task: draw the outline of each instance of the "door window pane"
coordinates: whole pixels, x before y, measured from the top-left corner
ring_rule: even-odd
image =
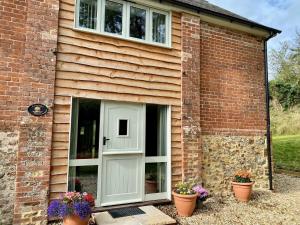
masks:
[[[128,120],[126,119],[120,119],[119,122],[119,135],[128,135]]]
[[[132,37],[140,39],[145,39],[146,13],[146,11],[147,10],[134,7],[130,7],[130,37]]]
[[[71,144],[70,159],[83,159],[98,158],[99,137],[100,107],[100,102],[96,100],[84,99],[74,99],[72,113],[72,123]]]
[[[165,192],[167,191],[167,187],[166,178],[167,180],[166,173],[166,167],[167,163],[163,162],[161,163],[146,163],[145,168],[145,192],[146,194],[155,193]]]
[[[105,32],[107,32],[117,34],[122,34],[122,20],[123,4],[118,3],[110,1],[106,1],[105,10],[105,24],[104,28]]]
[[[96,29],[97,19],[97,0],[80,0],[79,9],[79,25],[80,27],[92,29]]]
[[[166,41],[166,15],[154,12],[152,14],[152,40],[155,42],[161,43],[165,43]]]
[[[96,199],[97,197],[97,186],[98,170],[98,166],[82,166],[80,167],[69,167],[69,172],[68,191],[85,192],[92,194]]]

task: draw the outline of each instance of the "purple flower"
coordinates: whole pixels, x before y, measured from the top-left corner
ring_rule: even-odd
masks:
[[[205,189],[200,185],[197,185],[193,187],[193,190],[197,193],[199,198],[205,200],[208,195],[208,191]]]
[[[51,202],[48,208],[48,215],[51,217],[60,217],[60,208],[61,204],[60,201],[56,200],[55,200]]]
[[[60,211],[60,217],[64,218],[71,214],[72,213],[70,207],[69,209],[68,205],[64,204],[61,204]]]
[[[91,208],[94,204],[94,199],[92,195],[86,193],[82,194],[78,192],[68,192],[61,196],[60,200],[55,200],[51,202],[48,208],[48,213],[49,217],[63,218],[67,217],[71,215],[76,215],[80,217],[81,219],[85,219],[87,217],[91,214]]]
[[[79,216],[82,219],[84,219],[91,214],[91,208],[88,202],[78,202],[74,203],[74,210],[75,214]]]
[[[51,217],[58,217],[63,218],[71,214],[72,214],[71,209],[67,204],[63,204],[62,202],[58,200],[55,200],[51,202],[48,209],[48,216]]]

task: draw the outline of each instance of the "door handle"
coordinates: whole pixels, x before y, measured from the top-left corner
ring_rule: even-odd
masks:
[[[104,136],[103,139],[103,145],[106,145],[106,142],[109,140],[111,139],[109,139]]]

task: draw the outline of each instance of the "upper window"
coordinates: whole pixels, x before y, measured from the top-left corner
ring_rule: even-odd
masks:
[[[161,13],[153,12],[152,15],[152,41],[160,43],[165,43],[166,39],[166,15]]]
[[[77,0],[76,25],[77,28],[83,29],[129,39],[165,46],[170,46],[171,41],[170,40],[171,31],[170,13],[131,3],[119,0]]]
[[[123,14],[123,5],[120,3],[115,2],[111,1],[106,1],[105,6],[105,12],[104,27],[104,31],[109,33],[118,34],[122,34]]]
[[[145,40],[146,32],[146,17],[147,11],[144,9],[139,8],[130,6],[130,29],[129,27],[130,32],[130,37],[132,37]]]
[[[78,21],[79,27],[91,29],[96,29],[97,23],[97,0],[80,0],[79,9],[79,16]]]

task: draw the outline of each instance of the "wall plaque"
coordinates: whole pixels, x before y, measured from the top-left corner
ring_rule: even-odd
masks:
[[[40,104],[33,104],[28,107],[28,112],[33,115],[36,116],[40,116],[45,115],[48,111],[48,107],[46,105]]]

